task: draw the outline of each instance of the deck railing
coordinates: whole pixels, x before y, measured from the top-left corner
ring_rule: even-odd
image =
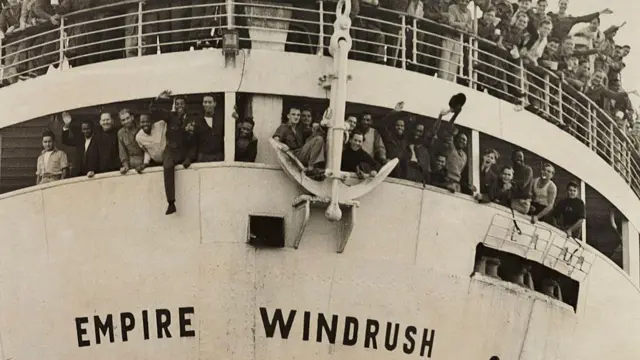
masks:
[[[335,17],[333,1],[299,1],[295,5],[255,0],[221,1],[169,8],[137,1],[128,1],[69,13],[59,18],[55,26],[53,22],[39,23],[7,35],[1,41],[2,80],[10,84],[26,77],[42,76],[56,66],[60,72],[74,67],[121,58],[199,49],[201,45],[220,48],[222,31],[233,28],[239,32],[240,47],[302,52],[319,56],[328,56],[328,46]],[[460,31],[429,20],[378,8],[375,18],[360,16],[353,20],[352,33],[354,40],[353,59],[373,62],[439,77],[512,102],[517,110],[534,112],[544,121],[555,123],[599,155],[617,171],[636,193],[640,194],[640,158],[635,137],[630,134],[628,127],[555,74],[537,66],[526,66],[522,60],[508,57],[492,43],[473,34]]]

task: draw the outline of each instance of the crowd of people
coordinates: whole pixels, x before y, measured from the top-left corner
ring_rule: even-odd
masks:
[[[548,163],[543,166],[540,176],[534,176],[532,168],[525,164],[524,153],[518,150],[513,152],[511,164],[502,166],[499,171],[495,171],[500,155],[495,149],[485,149],[480,171],[480,183],[476,185],[463,181],[463,174],[468,166],[468,140],[466,135],[450,122],[443,123],[444,129],[425,129],[425,124],[402,112],[404,104],[400,101],[394,109],[375,122],[370,112],[348,115],[346,119],[345,145],[342,156],[342,171],[355,173],[360,177],[375,176],[377,171],[392,158],[400,160],[390,175],[396,178],[412,181],[474,196],[479,202],[500,204],[529,217],[532,223],[543,221],[556,226],[565,231],[569,237],[581,239],[581,228],[586,215],[584,202],[579,198],[580,186],[575,182],[570,182],[566,190],[566,198],[556,202],[558,190],[552,179],[556,169]],[[291,151],[305,168],[306,175],[317,180],[323,180],[326,154],[326,133],[321,122],[314,122],[311,109],[307,108],[291,107],[287,113],[285,122],[275,131],[273,138],[282,143],[282,151]],[[447,115],[448,109],[439,116]]]
[[[124,108],[119,111],[120,128],[115,127],[112,114],[104,112],[100,115],[99,126],[95,127],[95,120],[85,119],[81,121],[79,133],[71,128],[72,116],[66,112],[61,114],[63,122],[62,143],[75,149],[73,166],[71,167],[64,151],[58,150],[55,146],[55,134],[49,130],[45,131],[42,136],[43,151],[37,162],[36,184],[42,184],[66,178],[70,176],[86,176],[91,179],[95,174],[116,171],[120,171],[123,175],[133,170],[141,174],[148,166],[162,166],[164,171],[164,183],[168,206],[166,214],[176,213],[175,198],[175,167],[182,164],[186,169],[194,162],[224,161],[224,117],[216,109],[217,95],[211,94],[202,97],[202,112],[188,112],[186,98],[178,96],[173,97],[170,91],[163,91],[149,106],[149,110],[135,115],[130,109]],[[257,155],[257,140],[253,135],[254,122],[250,116],[237,121],[235,161],[254,162]]]
[[[476,0],[474,4],[483,16],[475,21],[468,0],[352,0],[353,58],[397,66],[403,43],[409,69],[434,74],[443,79],[468,84],[473,77],[467,57],[473,52],[464,50],[458,34],[472,35],[478,39],[473,71],[477,76],[476,87],[507,100],[527,104],[527,109],[570,128],[573,134],[585,142],[590,128],[589,119],[591,115],[608,125],[608,117],[614,118],[623,133],[634,133],[633,122],[637,117],[628,94],[638,92],[623,90],[621,73],[631,49],[629,45],[616,44],[615,37],[624,24],[600,30],[600,17],[612,14],[610,8],[582,16],[573,16],[568,13],[569,0],[559,0],[557,13],[548,11],[548,0]],[[226,25],[226,8],[222,3],[210,4],[203,0],[186,0],[179,9],[166,0],[143,4],[142,34],[138,36],[138,3],[125,3],[118,5],[106,0],[6,0],[0,16],[0,37],[2,41],[4,81],[8,83],[44,74],[50,66],[61,67],[60,45],[64,46],[64,56],[72,67],[108,60],[133,56],[144,55],[220,46],[220,29]],[[301,10],[293,11],[288,43],[295,44],[284,49],[307,52],[321,44],[317,1],[303,0],[295,5]],[[234,21],[241,34],[241,47],[251,47],[247,28],[251,23],[244,4],[236,4]],[[402,22],[398,14],[406,14],[407,19],[419,19],[415,30],[411,21],[405,21],[405,40],[400,42]],[[66,41],[60,41],[60,31],[56,27],[64,16]],[[331,14],[336,0],[325,0],[325,14]],[[330,15],[322,29],[325,37],[331,36]],[[589,103],[588,98],[601,110],[588,115]],[[103,6],[100,10],[80,14],[76,12]],[[527,71],[522,74],[521,63]]]
[[[572,182],[568,185],[565,199],[557,201],[558,190],[553,181],[555,170],[551,164],[544,164],[540,176],[534,176],[532,168],[526,164],[523,151],[514,151],[510,164],[504,164],[496,171],[500,155],[495,149],[486,149],[479,169],[480,183],[472,184],[468,179],[468,136],[451,121],[441,120],[454,108],[442,112],[436,125],[427,130],[426,123],[403,111],[404,103],[400,103],[377,120],[370,111],[347,114],[341,169],[362,178],[373,175],[392,158],[399,160],[392,172],[392,177],[472,195],[481,203],[493,202],[530,217],[532,223],[543,221],[556,226],[574,238],[581,238],[582,223],[586,217],[584,203],[579,197],[579,184]],[[112,114],[103,111],[97,121],[87,118],[74,122],[70,113],[62,113],[62,143],[74,149],[73,165],[67,158],[65,152],[56,148],[56,135],[48,129],[42,136],[43,151],[37,160],[36,184],[42,184],[74,176],[86,176],[90,178],[99,173],[118,171],[124,174],[134,171],[142,174],[148,166],[163,166],[168,215],[175,212],[175,166],[182,165],[187,168],[194,162],[224,161],[224,115],[216,110],[217,94],[202,95],[202,110],[188,111],[186,98],[164,90],[148,105],[148,110],[136,113],[127,108],[120,109],[118,115],[120,127],[116,127]],[[289,152],[298,159],[308,177],[320,181],[324,179],[327,153],[326,120],[318,118],[309,106],[291,106],[285,113],[285,118],[272,137],[281,143],[281,151]],[[236,123],[234,161],[255,162],[258,152],[258,139],[253,135],[254,121],[252,117],[241,117],[233,112]]]

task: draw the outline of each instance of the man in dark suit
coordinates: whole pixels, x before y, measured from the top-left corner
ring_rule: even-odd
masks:
[[[197,147],[197,162],[203,162],[224,161],[224,118],[222,114],[215,112],[217,102],[214,95],[208,94],[203,97],[203,115],[196,117],[194,125],[194,141]]]
[[[171,112],[172,99],[171,98],[171,91],[165,90],[152,102],[150,107],[151,117],[154,122],[162,120],[167,121],[166,138],[166,146],[163,155],[163,169],[165,192],[168,204],[166,215],[170,215],[177,211],[175,204],[175,166],[182,164],[186,169],[190,166],[195,156],[196,148],[190,133],[195,127],[187,118],[184,105],[180,107],[176,106],[178,112]],[[177,98],[176,104],[185,99]]]
[[[99,150],[99,162],[100,160],[99,172],[102,173],[114,171],[118,171],[120,167],[118,138],[117,134],[119,129],[115,127],[111,114],[107,112],[103,112],[100,116],[100,128],[96,133]]]
[[[98,142],[93,130],[93,123],[88,120],[83,120],[81,126],[82,137],[73,135],[70,130],[71,116],[65,112],[62,116],[64,123],[62,135],[62,143],[68,146],[75,147],[75,157],[73,169],[73,176],[85,176],[92,178],[100,170],[99,165],[100,164],[99,157]]]

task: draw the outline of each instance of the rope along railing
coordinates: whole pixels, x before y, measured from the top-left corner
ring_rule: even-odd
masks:
[[[220,47],[222,29],[235,28],[239,33],[241,48],[262,48],[283,51],[291,51],[328,56],[328,47],[335,15],[332,1],[309,2],[294,6],[285,6],[256,0],[233,2],[233,7],[222,1],[175,7],[162,7],[157,4],[131,1],[65,13],[56,21],[36,21],[26,28],[12,32],[0,40],[3,81],[8,84],[43,75],[50,71],[64,71],[70,68],[121,58]],[[625,126],[612,118],[606,111],[554,73],[536,65],[532,66],[490,41],[433,21],[383,9],[375,9],[375,13],[365,13],[354,19],[351,32],[354,39],[352,59],[374,62],[421,73],[452,81],[513,103],[516,110],[530,111],[559,126],[600,156],[615,169],[640,197],[640,157],[635,139],[631,140]]]

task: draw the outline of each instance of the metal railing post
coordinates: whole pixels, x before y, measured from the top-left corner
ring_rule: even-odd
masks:
[[[412,31],[413,35],[412,42],[412,61],[415,67],[418,65],[418,55],[417,57],[418,51],[418,39],[417,18],[413,18],[412,21]]]
[[[520,89],[522,96],[521,101],[521,105],[524,109],[527,105],[527,98],[525,80],[526,82],[526,76],[525,71],[524,62],[522,58],[520,58]]]
[[[319,0],[321,1],[318,1],[319,9],[319,35],[318,44],[317,55],[322,57],[323,55],[324,57],[324,36],[325,38],[324,28],[325,24],[324,23],[324,4],[323,0]]]
[[[65,19],[64,17],[60,17],[59,36],[59,69],[62,70],[63,66],[62,66],[64,59],[64,40],[65,42],[64,33],[64,27]]]
[[[615,171],[616,168],[615,163],[615,143],[614,128],[614,124],[610,122],[609,130],[610,132],[609,137],[610,147],[609,145],[610,151],[611,164]]]
[[[476,89],[477,84],[476,77],[473,64],[477,55],[476,55],[474,44],[475,44],[475,40],[473,36],[469,36],[469,43],[468,60],[469,88]]]
[[[550,114],[550,85],[549,81],[550,79],[549,74],[545,74],[544,79],[544,100],[543,109],[546,114]]]
[[[0,39],[0,81],[2,81],[5,79],[4,74],[5,67],[4,63],[6,59],[6,55],[2,56],[3,50],[2,52],[3,44],[3,39]]]
[[[406,47],[407,43],[406,38],[406,16],[402,14],[401,19],[401,53],[402,65],[402,69],[406,69]]]
[[[231,29],[235,27],[235,8],[233,0],[226,0],[226,13],[227,25],[227,29]]]
[[[464,34],[460,33],[459,40],[460,48],[460,52],[458,53],[459,57],[458,64],[458,69],[457,73],[459,78],[463,78],[464,74]],[[453,81],[456,82],[455,78]]]
[[[564,125],[563,100],[563,81],[564,77],[563,76],[559,79],[558,92],[558,118],[560,123]]]
[[[587,127],[588,135],[587,133],[589,148],[593,151],[595,147],[594,142],[594,128],[595,128],[593,123],[592,114],[591,103],[586,104],[588,105],[587,110],[588,110],[587,119],[588,122]]]
[[[143,3],[142,1],[138,3],[137,20],[138,18],[137,27],[137,55],[138,57],[142,56],[143,48],[142,46],[143,38],[142,34],[143,32],[142,22],[143,23],[142,17],[143,7]]]

